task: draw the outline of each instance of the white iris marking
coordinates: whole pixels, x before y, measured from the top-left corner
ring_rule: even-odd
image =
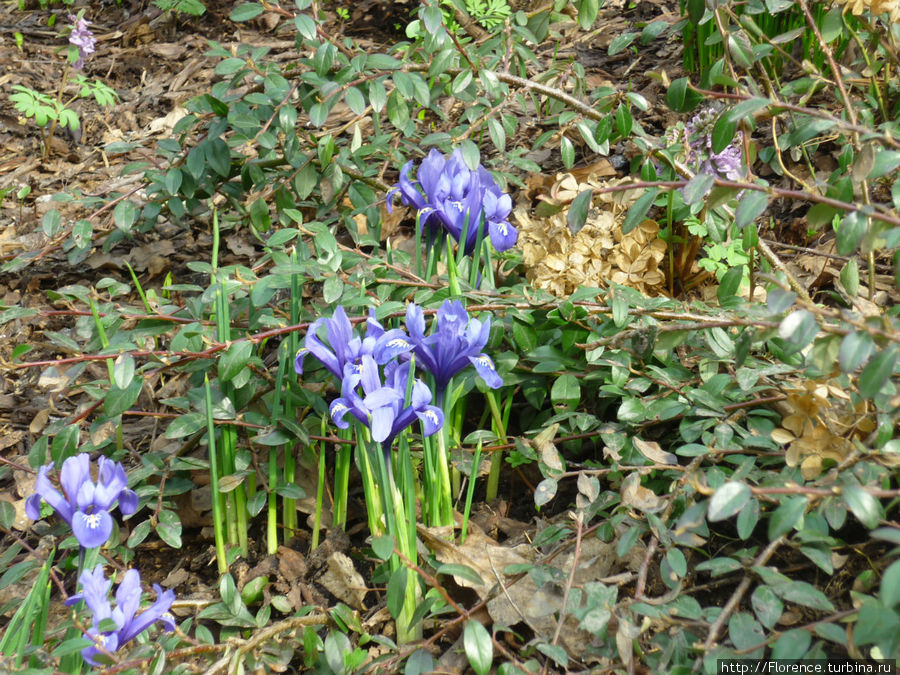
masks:
[[[393,348],[394,347],[406,348],[410,346],[409,342],[401,338],[395,338],[388,341],[388,346]]]
[[[341,403],[336,403],[333,408],[332,413],[332,415],[343,412],[349,409],[348,406],[345,405]]]
[[[458,212],[462,213],[464,209],[464,204],[460,201],[450,201],[451,205],[455,208],[456,208]]]
[[[432,424],[437,425],[439,421],[437,414],[432,410],[426,410],[424,414]]]
[[[85,522],[88,528],[93,530],[98,528],[101,524],[101,519],[99,514],[86,514],[85,518]]]
[[[508,230],[507,223],[504,222],[499,224],[499,228],[501,233],[504,237],[508,235]]]
[[[481,366],[489,369],[490,370],[494,370],[493,364],[489,357],[485,356],[480,356],[475,358]]]

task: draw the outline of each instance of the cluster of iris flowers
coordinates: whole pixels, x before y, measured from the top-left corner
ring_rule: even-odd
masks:
[[[503,383],[490,357],[482,352],[490,334],[490,320],[471,319],[460,301],[446,300],[438,311],[433,333],[425,336],[424,310],[415,304],[408,305],[406,316],[407,332],[400,329],[385,330],[371,312],[366,322],[366,334],[363,339],[356,335],[343,307],[338,307],[331,319],[320,318],[311,325],[302,348],[296,354],[295,371],[302,376],[305,357],[313,354],[341,383],[341,396],[331,403],[330,414],[337,427],[348,428],[346,415],[350,414],[371,430],[372,438],[387,448],[398,434],[417,419],[422,421],[425,435],[430,436],[443,426],[444,412],[432,404],[432,390],[418,378],[411,384],[411,396],[406,401],[414,363],[432,375],[439,403],[451,378],[471,364],[490,387],[497,388]],[[329,347],[317,335],[322,325],[327,327]],[[384,366],[384,379],[379,372],[379,366]]]
[[[416,492],[408,446],[401,442],[397,454],[400,481],[395,481],[391,457],[392,442],[417,419],[421,422],[423,437],[423,516],[430,525],[453,525],[452,504],[446,446],[445,414],[452,405],[445,396],[451,378],[470,365],[494,389],[503,383],[490,357],[483,352],[490,334],[490,320],[471,319],[460,301],[446,300],[440,307],[430,335],[425,334],[424,310],[411,303],[406,312],[406,329],[385,330],[371,311],[362,337],[356,333],[343,307],[338,307],[331,318],[320,318],[311,324],[302,347],[295,357],[295,371],[302,376],[307,355],[315,356],[340,382],[341,395],[330,403],[329,416],[340,429],[349,429],[351,421],[356,420],[356,455],[362,478],[372,536],[392,535],[400,552],[411,561],[417,557],[415,521],[417,511]],[[413,620],[419,597],[418,584],[406,584],[402,608],[396,613],[398,641],[407,642],[420,636]],[[417,368],[429,375],[439,406],[432,405],[432,387],[414,376]],[[390,561],[393,574],[405,573],[396,555]],[[371,452],[369,440],[380,445],[381,452]],[[328,345],[318,335],[323,327],[327,330]],[[342,496],[335,487],[335,512]],[[338,466],[343,462],[339,454],[334,478],[338,486]]]
[[[62,493],[54,487],[49,477],[53,462],[39,469],[34,493],[26,501],[26,514],[33,520],[41,519],[41,501],[50,505],[58,516],[68,524],[82,548],[82,561],[85,549],[94,549],[105,544],[113,531],[113,520],[110,512],[116,504],[123,515],[130,515],[138,509],[138,495],[127,487],[127,477],[122,465],[105,457],[99,457],[96,470],[96,481],[92,476],[92,464],[86,452],[65,459],[60,470],[59,481]],[[106,579],[102,563],[89,570],[84,570],[78,578],[82,590],[66,600],[68,606],[83,601],[92,612],[92,626],[85,635],[95,643],[82,650],[82,656],[89,664],[98,665],[95,657],[104,652],[115,652],[159,620],[169,632],[175,628],[174,620],[168,612],[175,598],[174,591],[164,591],[156,584],[157,601],[151,606],[138,614],[142,592],[139,572],[133,569],[126,572],[116,591],[116,608],[112,607],[107,597],[113,581]],[[100,623],[109,618],[116,625],[114,629],[100,630]]]
[[[512,208],[512,198],[502,191],[488,171],[480,164],[474,172],[468,168],[459,149],[454,150],[448,159],[433,148],[420,164],[414,180],[409,179],[414,161],[406,162],[401,171],[398,185],[387,194],[387,207],[391,212],[395,193],[399,193],[403,204],[417,209],[420,226],[434,239],[443,231],[449,233],[468,254],[473,254],[480,236],[488,235],[494,248],[500,252],[510,249],[517,241],[517,229],[507,221]]]

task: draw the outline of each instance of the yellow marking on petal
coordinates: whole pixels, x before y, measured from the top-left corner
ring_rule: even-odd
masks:
[[[475,358],[482,367],[488,368],[490,370],[494,370],[494,366],[490,358],[486,356],[480,356]]]
[[[387,344],[390,347],[400,347],[404,348],[411,347],[411,344],[406,340],[402,338],[395,338],[390,340]]]
[[[427,418],[435,425],[439,424],[439,419],[437,414],[432,410],[426,410],[424,413]]]
[[[302,355],[309,353],[308,349],[304,347],[300,347],[297,351],[295,355],[295,358]]]
[[[332,415],[333,415],[338,412],[342,412],[350,409],[349,408],[349,407],[344,404],[340,403],[336,403],[333,408],[332,411]]]

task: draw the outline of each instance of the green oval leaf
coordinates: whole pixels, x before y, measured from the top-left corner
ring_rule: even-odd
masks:
[[[556,495],[558,487],[557,481],[552,478],[546,478],[539,483],[535,489],[534,498],[535,505],[540,507],[552,500]]]
[[[842,371],[846,373],[854,371],[867,361],[871,354],[875,346],[872,337],[868,333],[859,331],[853,331],[844,336],[842,340],[839,352],[839,364]]]
[[[767,208],[769,197],[767,193],[763,191],[752,190],[745,193],[741,199],[735,212],[735,223],[739,228],[743,228],[756,220]]]
[[[248,340],[242,340],[231,344],[220,358],[218,362],[218,374],[220,381],[227,382],[234,378],[247,364],[253,351],[253,343]]]
[[[707,515],[708,519],[713,522],[726,519],[736,514],[748,503],[752,496],[750,488],[744,483],[730,480],[717,489],[710,500]]]
[[[804,496],[795,496],[784,499],[781,504],[773,513],[769,521],[768,534],[770,541],[790,531],[799,521],[803,516],[808,505],[808,498]]]
[[[688,78],[684,77],[672,81],[666,93],[666,102],[670,109],[676,112],[688,112],[696,108],[703,99],[703,95],[690,88],[690,84]]]
[[[493,659],[493,647],[491,636],[481,623],[475,620],[469,620],[466,624],[464,630],[464,646],[467,658],[476,675],[488,675]]]
[[[874,529],[884,516],[883,508],[878,500],[863,488],[858,485],[846,485],[843,489],[843,493],[844,501],[856,518],[868,529]]]
[[[897,364],[899,352],[896,344],[890,344],[875,356],[863,369],[859,377],[859,390],[861,395],[866,398],[872,398],[877,394],[892,375]]]
[[[262,5],[258,3],[247,3],[236,6],[232,10],[229,19],[234,22],[241,22],[248,21],[258,16],[263,13],[264,9]]]

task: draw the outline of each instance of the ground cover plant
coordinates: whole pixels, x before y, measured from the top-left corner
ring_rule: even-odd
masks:
[[[636,5],[562,0],[531,6],[508,2],[336,3],[300,0],[282,3],[157,3],[145,9],[87,3],[8,6],[18,51],[43,55],[4,89],[6,109],[26,115],[5,141],[15,157],[2,179],[2,392],[0,656],[3,672],[475,672],[717,672],[718,660],[764,658],[886,660],[900,657],[897,395],[900,220],[897,69],[900,7],[890,3],[811,4],[802,0]],[[88,96],[69,75],[69,62],[110,90],[101,109],[56,110]],[[43,92],[57,81],[54,115],[25,110],[24,91]],[[42,129],[56,119],[81,122],[79,138]],[[178,69],[154,80],[149,53]]]

